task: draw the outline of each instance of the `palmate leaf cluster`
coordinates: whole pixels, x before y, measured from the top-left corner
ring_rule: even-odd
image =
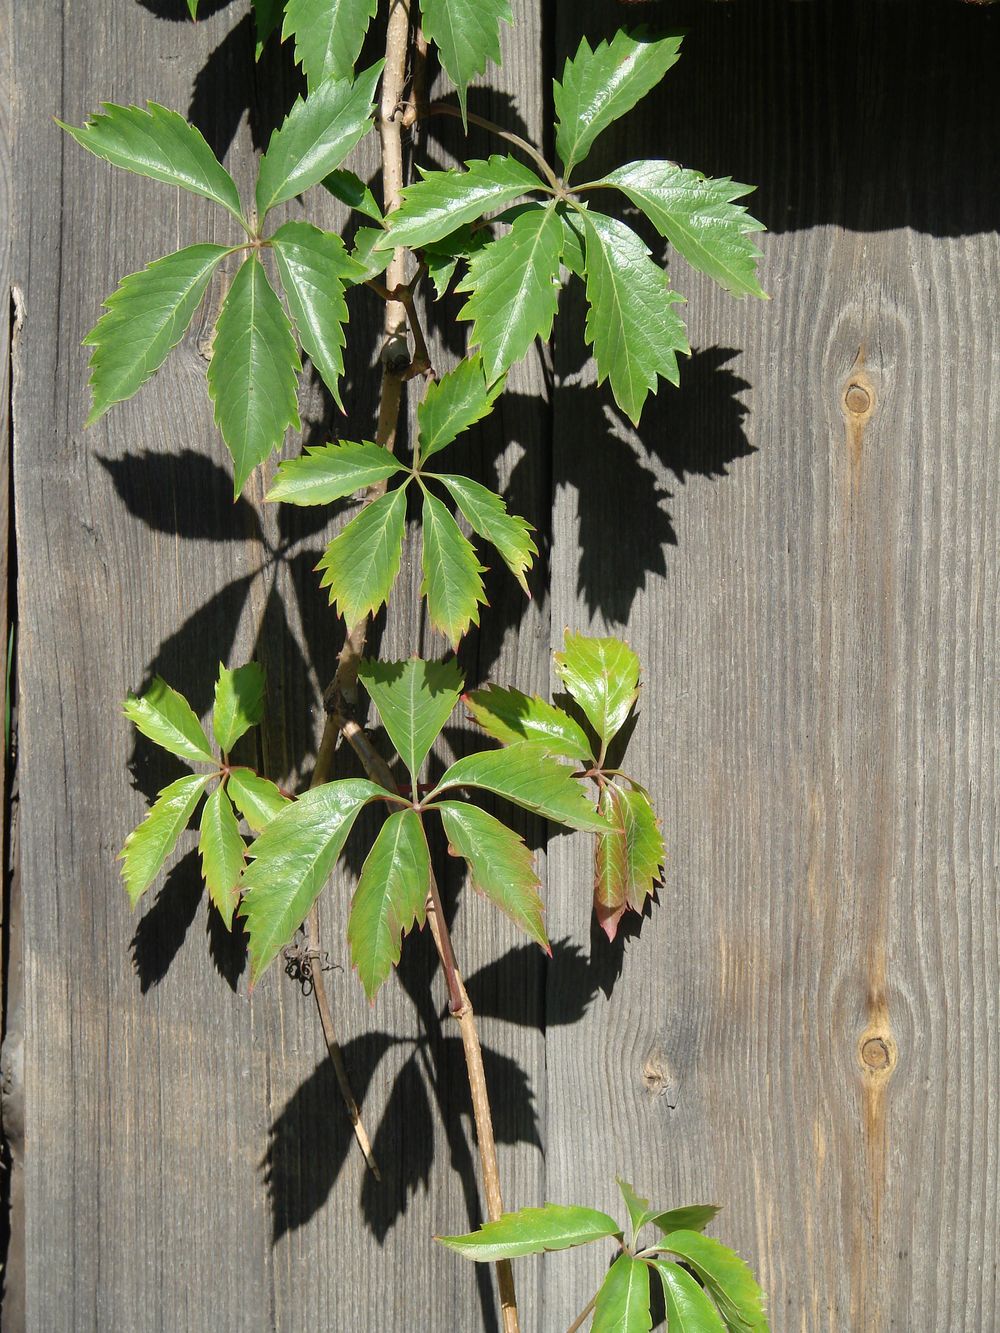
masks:
[[[591,1208],[550,1204],[509,1213],[467,1235],[437,1237],[440,1243],[474,1262],[487,1262],[567,1249],[604,1240],[616,1242],[620,1252],[608,1270],[593,1305],[592,1333],[648,1333],[652,1329],[651,1284],[657,1277],[662,1285],[668,1333],[768,1333],[763,1296],[749,1268],[735,1252],[703,1232],[719,1210],[715,1205],[695,1205],[663,1211],[652,1206],[621,1178],[618,1182],[630,1221],[627,1229],[606,1213]],[[640,1246],[640,1234],[649,1226],[661,1234],[650,1245]]]

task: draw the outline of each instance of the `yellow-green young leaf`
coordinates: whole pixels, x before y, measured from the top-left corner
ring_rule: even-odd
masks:
[[[301,505],[328,504],[361,491],[378,482],[385,481],[405,469],[386,448],[370,442],[345,442],[309,447],[301,457],[281,462],[266,499]]]
[[[623,1253],[612,1265],[602,1285],[595,1304],[591,1333],[648,1333],[651,1328],[649,1269],[646,1263]]]
[[[424,33],[438,48],[442,64],[450,79],[456,86],[464,121],[466,108],[466,93],[468,84],[485,70],[487,62],[501,63],[500,22],[513,23],[509,0],[422,0],[421,15]]]
[[[127,838],[120,854],[122,861],[122,876],[133,907],[152,882],[173,850],[182,831],[186,827],[199,798],[212,775],[188,774],[163,789],[141,823]]]
[[[87,425],[95,423],[113,403],[127,400],[153,375],[186,332],[218,264],[229,251],[224,246],[195,245],[155,261],[141,271],[124,277],[115,292],[104,302],[107,311],[82,341],[92,348],[90,381],[93,402]]]
[[[425,902],[429,887],[430,862],[427,844],[420,817],[413,809],[392,813],[382,827],[366,859],[352,901],[347,933],[352,959],[367,996],[371,1001],[400,958],[402,937],[418,922],[422,927],[425,917]]]
[[[554,654],[555,669],[570,694],[579,705],[605,745],[609,743],[624,724],[638,695],[640,665],[638,657],[628,645],[614,638],[591,637],[566,632],[564,652]]]
[[[633,1230],[633,1237],[637,1237],[643,1226],[651,1220],[657,1210],[651,1208],[648,1200],[639,1196],[631,1185],[621,1177],[617,1177],[616,1182],[622,1195],[628,1211]]]
[[[659,1275],[662,1282],[669,1333],[726,1333],[724,1325],[716,1308],[698,1282],[684,1269],[665,1260],[649,1259],[649,1264]]]
[[[239,899],[238,883],[245,865],[245,846],[232,804],[223,787],[219,785],[206,800],[201,816],[199,847],[202,863],[203,875],[211,900],[218,910],[227,928],[231,928],[233,914]]]
[[[620,29],[610,42],[602,41],[593,51],[584,37],[575,57],[566,62],[562,82],[553,82],[553,95],[557,119],[556,148],[567,178],[574,165],[583,161],[600,133],[634,106],[654,87],[678,58],[681,38],[678,34],[651,41],[641,29],[633,34]]]
[[[215,421],[234,462],[234,494],[238,496],[254,468],[280,447],[287,427],[300,428],[296,394],[300,363],[289,321],[256,256],[252,254],[241,266],[228,293],[219,316],[208,375],[209,393],[213,400]]]
[[[481,576],[484,568],[478,562],[472,545],[460,530],[454,518],[442,502],[425,490],[423,504],[423,537],[421,594],[426,596],[431,624],[444,633],[454,648],[472,624],[479,624],[478,606],[485,603],[485,591]]]
[[[422,180],[403,189],[403,204],[387,218],[388,228],[375,242],[377,248],[390,249],[396,246],[419,247],[449,235],[463,226],[541,186],[539,179],[532,171],[509,156],[495,155],[486,160],[476,159],[465,163],[466,170],[422,171]]]
[[[209,199],[225,208],[245,227],[238,190],[232,178],[218,160],[199,130],[177,113],[150,101],[146,108],[103,104],[104,113],[92,115],[83,127],[77,128],[58,122],[82,147],[114,165],[158,181],[183,188]]]
[[[188,7],[191,18],[194,19],[197,17],[197,12],[199,0],[187,0]]]
[[[598,836],[595,858],[594,909],[598,921],[610,941],[616,937],[618,924],[627,906],[628,860],[620,794],[614,786],[602,788],[599,800],[599,808],[611,827],[610,831]]]
[[[246,768],[234,768],[230,772],[227,784],[227,792],[253,832],[259,833],[290,803],[275,784]]]
[[[361,51],[370,21],[376,12],[377,0],[287,0],[281,40],[293,36],[295,45],[295,59],[301,66],[311,90],[330,77],[342,79],[352,77],[354,65]]]
[[[240,913],[246,923],[251,961],[251,986],[256,981],[280,950],[291,941],[325,884],[362,806],[387,794],[381,787],[364,779],[349,779],[317,786],[287,806],[271,820],[247,852],[253,859],[240,881],[244,895]]]
[[[505,383],[503,377],[488,387],[481,358],[478,354],[466,358],[437,382],[431,382],[417,410],[419,458],[422,463],[456,439],[458,435],[489,414]]]
[[[720,1210],[718,1205],[691,1205],[658,1213],[649,1220],[666,1234],[683,1230],[701,1232],[714,1218]]]
[[[386,601],[399,570],[405,526],[406,488],[399,488],[367,505],[327,547],[316,568],[323,573],[320,586],[329,588],[331,604],[335,603],[350,627],[377,611]]]
[[[528,1208],[505,1214],[496,1221],[483,1224],[477,1231],[465,1235],[437,1236],[435,1240],[474,1262],[493,1262],[500,1259],[571,1248],[607,1238],[621,1239],[621,1232],[616,1221],[605,1213],[588,1208],[547,1203],[539,1208]]]
[[[321,183],[326,190],[346,205],[381,224],[383,220],[383,215],[369,187],[353,172],[346,169],[337,169],[325,177]]]
[[[482,485],[467,478],[453,475],[439,475],[437,479],[449,490],[462,514],[475,532],[494,546],[526,594],[530,596],[525,573],[532,563],[538,549],[530,535],[532,528],[523,518],[509,513],[502,498]]]
[[[259,60],[266,42],[279,23],[284,5],[284,0],[253,0],[253,9],[256,34],[255,59]]]
[[[667,161],[635,161],[611,171],[601,183],[615,185],[642,211],[659,232],[694,267],[734,294],[766,297],[757,279],[757,262],[762,254],[750,237],[765,227],[748,213],[745,206],[733,202],[753,191],[753,187],[733,182],[730,178],[712,179]]]
[[[640,788],[619,791],[619,798],[622,806],[628,871],[626,890],[627,905],[634,911],[641,913],[646,900],[661,877],[665,858],[665,850],[661,830],[647,793]]]
[[[768,1325],[764,1311],[763,1294],[746,1263],[734,1252],[715,1239],[692,1231],[680,1230],[665,1235],[663,1246],[681,1258],[707,1288],[718,1307],[724,1323],[731,1333],[767,1333]]]
[[[627,908],[640,913],[661,872],[664,856],[663,842],[656,818],[647,795],[640,790],[624,791],[613,785],[603,788],[600,808],[607,817],[612,831],[599,837],[595,861],[595,914],[609,939],[614,940],[620,919]]]
[[[535,871],[533,854],[515,832],[481,808],[465,802],[442,802],[436,807],[440,814],[451,853],[466,860],[473,886],[488,898],[547,952],[551,952],[543,921],[544,909],[538,892],[540,882]]]
[[[312,90],[306,99],[298,99],[282,124],[273,134],[259,167],[256,194],[258,216],[262,222],[270,209],[317,184],[342,164],[349,153],[371,127],[374,89],[384,62],[380,61],[353,80],[346,78],[330,78]]]
[[[528,740],[542,743],[550,754],[578,760],[586,760],[592,757],[592,746],[579,724],[562,710],[536,696],[529,696],[515,689],[492,685],[488,688],[471,692],[464,698],[471,715],[488,734],[506,744]]]
[[[185,698],[157,675],[143,696],[130,695],[124,705],[124,712],[141,733],[174,755],[190,762],[216,762],[208,739],[198,719]]]
[[[302,346],[343,412],[340,383],[343,372],[344,327],[349,320],[345,294],[345,284],[363,280],[365,268],[349,256],[340,237],[301,220],[283,224],[272,237],[273,251],[284,291]]]
[[[470,259],[467,273],[455,290],[471,294],[458,317],[473,321],[472,342],[481,349],[487,382],[492,383],[516,361],[525,356],[536,336],[548,340],[558,305],[560,259],[563,246],[563,226],[553,204],[526,209],[516,218],[510,231],[479,250]]]
[[[683,299],[670,289],[667,275],[649,257],[649,250],[633,230],[614,219],[588,211],[583,216],[586,237],[587,292],[588,308],[584,340],[594,348],[599,383],[609,380],[616,403],[637,426],[647,394],[656,390],[658,375],[675,385],[680,381],[676,355],[690,353],[684,325],[672,307]]]
[[[220,663],[218,680],[215,687],[213,717],[213,729],[216,741],[223,753],[227,755],[237,740],[253,726],[258,725],[263,718],[264,706],[265,672],[259,664],[252,662],[230,671]]]
[[[550,820],[580,830],[600,833],[607,829],[607,822],[589,803],[579,782],[573,777],[572,770],[551,756],[543,743],[521,742],[500,750],[484,751],[459,759],[446,771],[429,800],[452,788],[476,788],[489,791]]]
[[[359,664],[358,675],[374,702],[387,733],[413,780],[417,780],[426,757],[459,700],[463,681],[455,661],[441,662],[412,658],[401,662],[366,660]]]

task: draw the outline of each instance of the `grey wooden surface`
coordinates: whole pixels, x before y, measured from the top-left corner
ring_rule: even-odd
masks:
[[[543,854],[554,960],[548,965],[450,877],[458,951],[483,1019],[509,1205],[553,1200],[612,1206],[616,1171],[666,1204],[708,1199],[726,1204],[716,1232],[748,1256],[768,1289],[775,1330],[987,1329],[995,1319],[997,1245],[997,617],[998,255],[995,175],[998,15],[976,10],[747,3],[729,6],[664,3],[655,13],[689,27],[685,59],[605,149],[617,159],[654,154],[759,183],[769,305],[733,303],[677,264],[695,353],[636,433],[614,414],[583,353],[578,296],[566,296],[551,370],[541,351],[516,371],[501,409],[464,449],[475,476],[501,476],[551,554],[552,595],[525,606],[513,582],[491,575],[492,612],[461,654],[468,673],[544,690],[564,625],[625,632],[644,659],[647,683],[629,763],[648,781],[664,820],[669,862],[658,905],[623,947],[608,948],[590,927],[588,841],[524,829]],[[18,571],[21,840],[26,1018],[25,1291],[30,1329],[496,1329],[490,1282],[432,1245],[430,1235],[477,1221],[478,1192],[457,1038],[439,1016],[444,997],[426,940],[408,944],[401,973],[369,1010],[351,977],[343,937],[351,863],[322,906],[334,1007],[386,1181],[375,1188],[348,1136],[310,1002],[275,968],[248,1004],[239,955],[210,928],[188,856],[138,917],[129,913],[113,857],[167,769],[122,724],[119,701],[157,670],[207,708],[215,660],[265,662],[272,718],[260,741],[267,771],[291,784],[308,778],[339,631],[310,570],[328,533],[304,517],[234,505],[204,386],[206,314],[153,383],[87,433],[83,336],[118,277],[173,247],[231,234],[208,206],[98,164],[61,136],[50,116],[78,123],[102,101],[157,100],[193,114],[247,191],[254,147],[293,87],[275,51],[246,83],[253,50],[243,4],[217,6],[193,28],[180,0],[92,0],[86,8],[54,3],[15,7],[12,279],[24,292],[25,319],[14,361],[14,484]],[[578,37],[619,21],[609,4],[517,1],[505,67],[471,105],[543,136],[545,78]],[[562,1330],[591,1294],[607,1256],[592,1249],[517,1266],[525,1330]],[[345,435],[369,428],[377,312],[362,292],[353,307]],[[400,656],[423,644],[417,553],[410,550],[380,647]],[[305,390],[305,438],[316,443],[336,428],[328,403]],[[423,160],[446,160],[460,145],[452,126],[421,141]],[[433,343],[442,363],[457,349],[445,310]],[[309,215],[343,219],[315,197]]]

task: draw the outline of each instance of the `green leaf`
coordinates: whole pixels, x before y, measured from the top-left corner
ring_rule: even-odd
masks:
[[[329,79],[310,92],[306,99],[298,99],[282,124],[272,135],[266,152],[260,161],[256,192],[257,210],[261,223],[271,208],[294,197],[319,182],[342,163],[349,153],[371,127],[374,90],[384,62],[380,61],[352,81],[348,79]]]
[[[665,1233],[681,1230],[685,1230],[701,1232],[714,1218],[720,1210],[718,1205],[691,1205],[659,1213],[649,1220]]]
[[[572,775],[572,770],[550,755],[544,744],[522,742],[503,749],[476,753],[458,760],[447,770],[428,800],[451,788],[461,787],[487,790],[550,820],[582,831],[605,832],[608,825],[589,803],[580,784]]]
[[[422,247],[423,259],[435,288],[437,298],[441,299],[445,294],[455,273],[459,260],[467,260],[490,241],[490,229],[485,226],[474,228],[467,224],[437,242],[430,243]]]
[[[528,696],[515,689],[492,685],[488,688],[470,692],[464,699],[472,716],[489,735],[506,744],[528,740],[542,743],[550,754],[578,760],[586,760],[592,757],[591,743],[577,722],[562,710],[536,696]]]
[[[694,267],[735,295],[766,296],[757,279],[757,262],[762,254],[750,237],[765,228],[748,213],[745,206],[733,202],[753,191],[753,187],[733,182],[730,178],[712,179],[667,161],[635,161],[610,172],[600,183],[616,186],[642,211],[663,237]]]
[[[189,774],[178,779],[163,789],[139,826],[129,834],[119,855],[123,862],[122,875],[133,908],[152,882],[175,846],[212,774]]]
[[[369,187],[353,172],[346,169],[337,169],[324,178],[321,183],[324,188],[336,198],[354,210],[382,224],[383,215]]]
[[[360,810],[367,803],[386,796],[384,789],[364,779],[348,779],[317,786],[284,808],[268,825],[247,851],[254,861],[244,872],[241,883],[244,894],[240,914],[246,921],[251,961],[251,986],[255,983],[280,950],[291,941],[326,882]]]
[[[615,939],[619,922],[626,908],[626,898],[628,871],[626,843],[620,794],[614,785],[602,788],[599,800],[599,808],[611,827],[611,831],[599,836],[595,855],[594,910],[598,921],[610,941]]]
[[[253,831],[259,833],[290,803],[275,784],[245,768],[234,768],[230,772],[227,784],[228,794]]]
[[[586,272],[585,247],[585,235],[579,213],[563,204],[559,204],[557,208],[563,227],[561,259],[564,265],[577,276],[584,277]]]
[[[538,892],[540,882],[535,871],[533,854],[515,832],[481,808],[465,802],[443,802],[435,807],[441,815],[451,854],[467,860],[473,887],[488,898],[547,952],[551,952],[543,921],[544,908]]]
[[[502,378],[488,387],[481,358],[478,354],[466,358],[437,382],[431,382],[417,410],[419,436],[418,447],[421,464],[456,439],[458,435],[489,414],[506,383]]]
[[[440,1243],[474,1262],[494,1262],[499,1259],[520,1257],[525,1255],[566,1249],[607,1238],[621,1239],[621,1232],[616,1221],[604,1213],[588,1208],[547,1203],[539,1208],[528,1208],[505,1214],[497,1221],[485,1223],[476,1231],[468,1234],[435,1237]]]
[[[227,928],[231,929],[233,913],[239,900],[238,882],[245,865],[245,846],[232,804],[221,783],[209,796],[202,811],[199,845],[204,879],[212,902],[218,910]]]
[[[347,933],[352,959],[368,998],[372,1000],[400,958],[402,937],[418,922],[422,927],[425,917],[425,903],[430,881],[430,864],[428,848],[420,816],[412,809],[394,812],[383,825],[365,861],[352,901]]]
[[[601,810],[607,816],[612,832],[600,836],[595,861],[595,912],[599,922],[610,940],[615,938],[619,921],[626,908],[641,913],[655,881],[659,878],[664,856],[663,839],[647,795],[640,790],[624,791],[611,784],[602,790]]]
[[[309,447],[300,458],[283,461],[279,466],[273,483],[267,494],[267,500],[303,505],[328,504],[356,493],[406,470],[386,448],[370,442],[345,442]]]
[[[464,122],[466,113],[466,92],[468,84],[485,70],[488,61],[501,64],[500,21],[512,24],[513,20],[509,0],[422,0],[421,14],[424,33],[438,48],[444,69],[456,87]]]
[[[625,1202],[633,1229],[633,1237],[637,1236],[643,1226],[647,1224],[655,1214],[656,1210],[650,1207],[649,1200],[640,1197],[629,1183],[620,1177],[616,1177],[616,1182]]]
[[[584,160],[599,134],[638,103],[658,82],[679,57],[681,38],[678,34],[651,41],[640,29],[634,35],[620,29],[610,42],[602,41],[592,51],[586,38],[582,39],[575,57],[566,62],[562,83],[553,82],[553,95],[557,119],[556,148],[568,177],[574,165]]]
[[[143,696],[139,697],[130,694],[124,705],[124,712],[141,733],[174,755],[190,762],[216,763],[209,741],[198,719],[185,698],[157,675]]]
[[[649,1259],[649,1266],[659,1274],[663,1288],[669,1333],[725,1333],[725,1328],[716,1308],[697,1281],[688,1272],[677,1265],[658,1259]]]
[[[199,0],[187,0],[189,12],[192,19],[196,19]]]
[[[672,307],[683,299],[670,289],[667,276],[649,257],[649,250],[635,232],[619,221],[590,211],[582,214],[586,235],[587,290],[588,310],[584,340],[595,349],[599,384],[609,379],[616,402],[634,424],[638,424],[647,392],[656,390],[658,375],[676,385],[679,381],[677,354],[690,352],[683,323]]]
[[[591,1329],[593,1333],[648,1333],[651,1328],[649,1270],[646,1263],[623,1253],[612,1265],[605,1278],[597,1297]]]
[[[537,548],[530,535],[532,528],[522,517],[509,514],[506,505],[501,497],[478,483],[464,477],[453,475],[438,475],[437,479],[447,488],[473,531],[494,546],[526,594],[530,597],[525,572],[532,564]]]
[[[229,251],[224,246],[195,245],[150,263],[146,268],[123,278],[115,292],[104,302],[107,311],[82,341],[94,349],[90,360],[93,405],[86,424],[93,424],[115,403],[128,399],[156,372],[187,330],[218,264]]]
[[[417,779],[426,757],[459,700],[463,681],[455,661],[441,662],[412,658],[401,662],[366,660],[359,664],[358,675],[374,702],[387,733],[413,780]]]
[[[480,575],[484,568],[478,563],[474,549],[442,502],[425,490],[423,504],[423,537],[421,594],[426,596],[431,624],[445,635],[454,648],[472,624],[479,624],[478,604],[485,604],[485,589]]]
[[[346,285],[363,279],[365,268],[349,256],[340,236],[300,221],[285,223],[273,236],[273,250],[285,295],[296,326],[301,344],[340,408],[344,411],[340,391],[340,380],[343,374],[344,327],[348,321],[348,311],[344,295]]]
[[[646,900],[661,877],[665,856],[664,842],[656,816],[646,792],[640,789],[619,791],[619,798],[622,806],[628,874],[626,888],[627,903],[632,910],[641,913]]]
[[[354,65],[361,51],[369,24],[377,9],[377,0],[287,0],[282,40],[292,36],[295,44],[295,61],[301,65],[311,91],[327,78],[350,79],[353,75]]]
[[[254,468],[280,447],[287,427],[300,428],[296,392],[300,363],[289,321],[256,255],[250,255],[238,271],[220,313],[208,373],[209,392],[215,407],[215,420],[234,461],[234,492],[237,497]]]
[[[605,745],[609,743],[624,724],[638,695],[640,665],[639,658],[629,646],[617,639],[584,636],[566,631],[564,651],[553,655],[556,671],[570,694],[579,705]]]
[[[384,234],[384,228],[360,227],[355,234],[353,250],[351,256],[364,270],[364,277],[361,281],[368,280],[377,277],[384,272],[392,258],[392,250],[376,250],[375,247]]]
[[[357,624],[369,614],[373,614],[386,602],[400,567],[405,526],[406,488],[399,488],[365,506],[359,513],[327,547],[316,568],[323,572],[320,587],[329,587],[331,604],[335,603],[349,626]]]
[[[548,340],[558,306],[560,257],[563,245],[563,226],[553,204],[529,209],[519,215],[508,233],[480,249],[470,260],[467,273],[455,290],[471,294],[458,317],[473,321],[472,343],[481,347],[487,382],[493,383],[508,367],[526,354],[536,336]]]
[[[264,709],[265,671],[259,664],[252,662],[230,671],[220,663],[219,676],[215,687],[213,721],[215,739],[223,754],[228,754],[237,740],[251,728],[262,721]]]
[[[764,1312],[763,1295],[748,1266],[738,1255],[718,1241],[693,1231],[679,1230],[665,1235],[664,1247],[680,1257],[705,1285],[718,1306],[724,1322],[731,1333],[767,1333],[768,1325]]]
[[[284,5],[284,0],[253,0],[253,10],[256,36],[255,53],[255,59],[259,61],[265,44],[280,21]]]
[[[422,171],[423,179],[403,189],[403,204],[387,218],[388,228],[376,242],[377,247],[390,249],[396,246],[418,247],[440,240],[463,226],[541,186],[541,182],[532,171],[509,156],[495,155],[486,160],[477,159],[467,162],[465,171],[450,170]]]

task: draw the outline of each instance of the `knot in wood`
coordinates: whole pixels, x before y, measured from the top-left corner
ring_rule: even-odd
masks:
[[[845,395],[845,406],[852,415],[859,416],[864,415],[869,412],[872,406],[872,396],[870,390],[862,384],[857,382],[853,382],[848,385]]]
[[[871,1036],[863,1041],[860,1052],[862,1062],[867,1069],[873,1072],[884,1072],[889,1068],[892,1058],[890,1048],[887,1042],[881,1036]]]

